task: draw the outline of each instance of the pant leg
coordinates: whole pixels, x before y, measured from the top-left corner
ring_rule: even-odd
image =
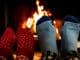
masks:
[[[64,21],[64,23],[61,29],[61,33],[62,41],[62,51],[65,55],[67,53],[65,52],[72,51],[77,51],[77,42],[79,34],[79,26],[80,24],[78,23],[73,22],[69,21]],[[66,19],[70,20],[67,18],[66,18]],[[73,19],[73,18],[72,17],[72,19]]]
[[[50,52],[58,54],[56,40],[56,32],[55,28],[52,24],[52,21],[46,21],[38,25],[37,26],[37,34],[38,32],[39,41],[41,48],[42,52],[46,53],[47,51],[51,51]]]

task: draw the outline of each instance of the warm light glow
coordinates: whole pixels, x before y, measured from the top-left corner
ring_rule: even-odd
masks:
[[[32,31],[30,32],[36,33],[36,24],[39,19],[43,16],[52,16],[52,13],[48,10],[50,9],[45,10],[43,5],[40,5],[40,1],[38,0],[36,0],[37,11],[34,12],[31,18],[30,16],[27,20],[28,21],[24,21],[22,25],[22,28],[26,28],[26,27],[30,29]],[[56,29],[56,35],[57,39],[59,39],[60,41],[61,38],[59,30],[61,23],[61,21],[60,20],[56,20],[56,18],[53,22],[54,25]]]
[[[37,38],[39,36],[37,35],[33,35],[34,38]]]
[[[36,10],[32,16],[32,18],[29,17],[27,20],[27,24],[26,22],[27,28],[30,28],[32,29],[33,32],[36,32],[36,24],[39,19],[43,16],[45,15],[46,16],[51,16],[52,15],[49,10],[45,10],[43,5],[40,5],[40,1],[38,0],[36,0],[37,10],[37,12]],[[32,27],[33,28],[31,28],[31,27]]]
[[[61,40],[61,35],[60,37],[59,29],[56,27],[55,26],[56,30],[56,36],[58,40]]]
[[[39,15],[36,11],[33,15],[33,17],[36,24],[38,20],[39,19],[43,16],[41,15]]]
[[[53,23],[56,24],[56,21],[54,19]]]
[[[16,60],[16,54],[13,54],[13,56],[14,60]]]
[[[56,30],[57,35],[59,32],[57,27]]]
[[[36,5],[39,6],[39,2],[40,4],[39,0],[36,0]]]
[[[59,36],[59,40],[61,40],[61,36]]]
[[[27,23],[26,21],[27,28],[31,28],[31,27],[33,23],[33,19],[32,18],[28,18]]]
[[[25,20],[22,24],[22,28],[24,29],[28,26],[26,26],[26,22]]]
[[[59,20],[54,20],[53,23],[56,29],[56,36],[58,40],[61,40],[61,38],[59,30],[61,21]]]

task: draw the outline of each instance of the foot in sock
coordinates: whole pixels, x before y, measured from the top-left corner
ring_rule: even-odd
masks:
[[[17,60],[22,58],[23,57],[26,59],[32,60],[33,58],[34,52],[34,48],[35,42],[33,36],[33,35],[28,29],[18,28],[16,35],[17,37]]]
[[[8,27],[3,34],[1,38],[0,45],[0,56],[4,57],[5,58],[9,58],[13,53],[13,45],[15,41],[15,37],[14,32],[10,27]]]

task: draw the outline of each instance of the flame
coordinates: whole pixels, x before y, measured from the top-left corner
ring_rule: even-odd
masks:
[[[36,10],[32,16],[32,18],[29,17],[27,20],[27,25],[26,23],[27,27],[28,28],[32,29],[33,32],[36,32],[36,24],[39,19],[43,16],[45,15],[46,16],[51,16],[52,15],[49,10],[47,11],[45,10],[43,5],[40,5],[40,1],[38,0],[36,0],[37,10],[37,12]],[[33,25],[33,28],[30,27]]]
[[[59,40],[61,40],[61,36],[59,30],[61,23],[62,22],[58,20],[54,20],[53,22],[56,29],[56,38]]]
[[[36,24],[39,19],[43,16],[45,15],[46,16],[52,16],[51,12],[49,10],[45,10],[43,5],[40,5],[40,1],[38,0],[36,0],[37,11],[35,11],[33,15],[31,16],[33,17],[29,17],[26,22],[27,23],[24,22],[22,26],[23,28],[27,28],[26,27],[30,29],[33,33],[36,33]],[[61,22],[59,20],[59,22],[56,20],[53,21],[53,22],[55,26],[56,30],[56,35],[57,39],[59,39],[60,41],[61,37],[59,31],[59,27],[58,27]]]
[[[59,33],[59,29],[57,27],[56,29],[56,38],[59,40],[61,40],[61,37]]]
[[[13,54],[13,56],[14,60],[16,60],[16,54]]]
[[[27,27],[30,28],[32,27],[33,22],[34,22],[32,18],[28,18],[27,22],[26,23]]]
[[[26,22],[25,20],[22,24],[22,28],[25,29],[26,27]]]

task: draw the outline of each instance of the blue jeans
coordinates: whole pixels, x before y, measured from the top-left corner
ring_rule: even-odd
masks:
[[[56,42],[56,33],[54,25],[52,25],[52,21],[50,20],[48,21],[42,22],[41,24],[37,25],[37,32],[39,39],[40,44],[42,52],[47,53],[45,52],[50,51],[54,53],[58,54],[58,50]],[[68,20],[69,21],[64,21],[64,23],[62,27],[61,28],[61,33],[62,41],[61,39],[62,43],[62,48],[61,46],[63,53],[65,53],[69,51],[77,51],[77,43],[78,37],[80,30],[80,23],[78,23],[72,22]],[[67,16],[66,19],[68,19]]]
[[[65,54],[69,51],[77,51],[77,42],[80,30],[80,22],[79,22],[75,20],[75,22],[74,19],[76,19],[75,17],[71,16],[67,16],[64,18],[63,27],[62,25],[61,30],[62,44],[62,53]],[[74,21],[68,21],[70,20],[68,19],[73,20]],[[65,20],[66,18],[66,22]]]
[[[56,52],[54,53],[58,54],[56,42],[56,32],[55,28],[51,23],[51,21],[48,21],[44,22],[38,25],[37,27],[37,31],[39,39],[40,46],[43,53],[46,54],[47,51],[49,51],[53,53]]]

